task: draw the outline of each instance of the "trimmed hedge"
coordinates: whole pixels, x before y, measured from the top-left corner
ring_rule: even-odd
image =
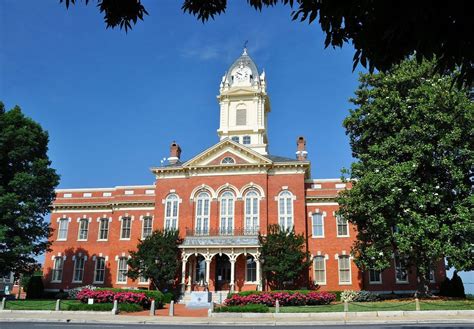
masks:
[[[158,308],[163,308],[163,306],[165,302],[165,298],[164,294],[160,291],[156,290],[152,290],[132,289],[110,288],[99,288],[95,290],[102,291],[123,292],[141,293],[145,294],[147,298],[155,300],[155,307]]]
[[[242,313],[248,312],[253,313],[268,313],[270,308],[266,305],[260,304],[246,304],[248,305],[236,306],[224,306],[218,307],[214,309],[214,312],[223,312]]]
[[[107,303],[85,304],[81,303],[79,304],[75,304],[65,305],[65,309],[72,311],[111,311],[113,308],[113,303]],[[143,311],[143,307],[137,304],[124,303],[120,304],[118,304],[119,311],[124,312],[136,312]]]
[[[226,299],[224,303],[228,306],[232,306],[252,304],[263,304],[269,306],[275,306],[276,300],[278,300],[281,306],[292,306],[315,305],[326,305],[336,300],[336,296],[330,292],[302,291],[306,293],[302,293],[299,291],[285,291],[281,292],[275,291],[270,292],[259,292],[256,294],[250,294],[243,296],[236,294],[232,295],[231,297]]]

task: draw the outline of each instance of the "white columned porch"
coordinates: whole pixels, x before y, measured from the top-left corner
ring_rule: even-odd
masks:
[[[256,264],[256,268],[257,286],[257,290],[259,291],[263,291],[262,282],[261,265],[260,260],[258,257],[254,257]]]
[[[206,264],[206,283],[207,287],[209,287],[210,279],[210,266],[212,259],[213,258],[209,259],[206,258],[205,260]]]
[[[230,263],[231,267],[230,272],[230,291],[232,292],[234,291],[235,277],[235,264],[236,260],[234,259],[230,259]]]
[[[181,281],[181,291],[184,295],[185,290],[186,280],[186,269],[187,257],[182,259],[182,264]]]
[[[188,265],[188,278],[186,291],[189,292],[191,292],[192,285],[192,281],[193,265],[194,262],[192,261],[190,261]]]

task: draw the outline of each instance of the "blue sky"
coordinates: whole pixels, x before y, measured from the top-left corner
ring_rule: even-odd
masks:
[[[318,25],[294,22],[290,18],[290,8],[281,6],[258,13],[241,1],[232,1],[226,14],[204,24],[187,14],[183,14],[180,8],[181,1],[144,1],[150,15],[130,32],[106,29],[101,16],[93,3],[87,6],[80,2],[68,10],[56,0],[44,1],[27,1],[5,0],[1,2],[0,98],[9,109],[18,103],[28,116],[39,122],[50,134],[50,157],[61,178],[60,188],[104,187],[119,185],[154,183],[149,167],[160,164],[160,159],[168,155],[170,143],[175,140],[182,146],[184,159],[188,159],[218,141],[217,134],[219,110],[216,97],[222,75],[242,51],[243,44],[247,39],[249,52],[260,69],[265,68],[272,107],[268,130],[271,154],[294,157],[297,136],[306,136],[313,177],[318,178],[340,177],[340,168],[349,166],[351,161],[350,148],[341,123],[351,106],[348,101],[357,86],[357,73],[352,72],[353,49],[349,46],[341,50],[324,49],[324,37]]]

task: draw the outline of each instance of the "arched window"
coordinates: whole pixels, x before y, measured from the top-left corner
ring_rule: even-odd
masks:
[[[231,157],[224,157],[221,162],[223,164],[234,164],[235,162],[233,158]]]
[[[259,228],[259,195],[255,190],[251,190],[245,194],[245,223],[244,234],[251,235],[258,234]]]
[[[238,126],[242,125],[246,125],[246,109],[245,105],[241,104],[242,105],[238,105],[236,111],[236,125]]]
[[[210,206],[210,197],[209,193],[205,192],[200,192],[197,197],[196,208],[196,214],[195,231],[197,235],[209,235],[209,228]]]
[[[165,230],[177,230],[178,228],[178,215],[179,199],[177,195],[175,194],[171,194],[166,198],[165,205]]]
[[[293,196],[291,192],[287,191],[284,191],[279,194],[278,200],[279,206],[279,223],[280,227],[284,230],[291,230],[294,224],[293,221]]]
[[[234,197],[233,192],[227,191],[222,194],[220,202],[220,224],[219,233],[222,235],[233,235],[234,209]]]

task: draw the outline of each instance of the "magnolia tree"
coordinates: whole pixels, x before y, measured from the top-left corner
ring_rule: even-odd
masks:
[[[360,85],[351,101],[355,106],[343,123],[349,137],[353,156],[356,160],[345,173],[354,186],[340,194],[338,199],[341,214],[358,228],[358,236],[352,250],[356,263],[360,268],[382,270],[392,266],[394,254],[416,270],[419,284],[418,293],[424,294],[429,293],[429,270],[446,257],[449,266],[461,270],[473,270],[474,240],[472,181],[474,162],[474,107],[469,90],[458,89],[453,83],[457,73],[442,76],[436,73],[434,61],[424,61],[420,64],[411,58],[386,73],[360,75]]]
[[[305,239],[303,235],[297,234],[292,230],[284,230],[278,225],[270,225],[266,235],[260,235],[259,239],[261,246],[261,257],[263,275],[270,286],[279,289],[285,289],[285,283],[291,282],[295,283],[303,278],[304,274],[309,266],[310,262],[308,254],[305,250]]]
[[[133,279],[137,279],[141,277],[148,279],[154,288],[159,289],[172,288],[176,277],[180,268],[181,263],[180,258],[180,252],[178,245],[182,242],[180,238],[178,230],[157,230],[144,240],[140,240],[136,251],[130,251],[130,258],[128,261],[129,269],[126,275]]]

